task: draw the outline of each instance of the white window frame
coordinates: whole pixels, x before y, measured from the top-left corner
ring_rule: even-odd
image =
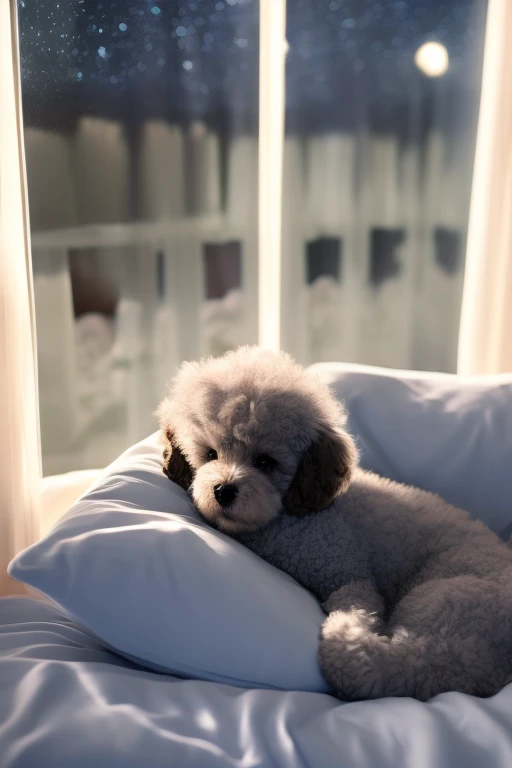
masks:
[[[286,0],[260,0],[259,89],[259,140],[258,247],[258,338],[260,346],[276,351],[280,350],[281,340],[281,233],[282,211],[282,178],[284,142],[286,26]]]

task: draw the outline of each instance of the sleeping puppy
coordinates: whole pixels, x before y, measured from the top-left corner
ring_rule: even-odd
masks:
[[[168,477],[189,492],[199,512],[211,525],[233,537],[278,568],[282,569],[315,595],[327,615],[321,631],[318,655],[323,673],[334,694],[347,701],[390,696],[410,696],[423,700],[450,690],[486,697],[497,693],[512,677],[512,551],[482,524],[435,495],[380,478],[358,469],[355,445],[344,429],[345,413],[327,386],[284,354],[277,355],[246,346],[223,357],[182,365],[158,413],[165,439],[164,470]]]

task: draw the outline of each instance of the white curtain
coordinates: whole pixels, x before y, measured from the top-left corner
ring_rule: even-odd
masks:
[[[13,555],[36,540],[39,533],[39,504],[40,458],[34,321],[23,146],[15,0],[1,0],[0,5],[0,595],[22,592],[22,588],[7,576],[6,567]]]
[[[512,44],[512,0],[489,0],[485,45],[482,91],[472,192],[465,277],[459,342],[458,371],[462,374],[491,374],[512,371]]]

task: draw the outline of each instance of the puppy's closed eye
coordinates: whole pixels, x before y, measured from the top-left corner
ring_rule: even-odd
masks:
[[[269,455],[261,454],[256,456],[253,462],[254,467],[262,471],[262,472],[269,473],[277,467],[277,461]]]

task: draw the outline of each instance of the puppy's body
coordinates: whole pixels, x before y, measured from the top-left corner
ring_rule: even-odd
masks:
[[[432,494],[387,481],[367,472],[357,471],[348,490],[326,510],[299,519],[283,513],[260,530],[235,536],[239,541],[273,565],[285,571],[315,595],[329,615],[323,627],[319,658],[326,678],[341,698],[353,699],[408,695],[425,700],[440,692],[454,690],[488,697],[503,688],[512,670],[512,551],[481,523]]]
[[[290,574],[322,603],[337,589],[350,581],[370,580],[384,602],[388,613],[415,586],[432,579],[447,579],[470,573],[482,579],[497,579],[505,568],[512,565],[512,549],[500,541],[484,524],[471,518],[468,513],[452,506],[433,494],[383,479],[372,473],[356,469],[348,490],[338,497],[329,508],[310,516],[296,517],[283,513],[259,530],[233,536],[274,565]]]
[[[199,511],[209,521],[294,578],[317,597],[327,614],[320,637],[319,656],[324,675],[338,697],[351,700],[387,696],[412,696],[425,700],[440,692],[454,690],[487,697],[498,691],[512,676],[512,551],[481,523],[432,494],[394,483],[356,468],[356,456],[351,439],[343,430],[344,413],[327,388],[284,355],[275,356],[245,347],[220,359],[186,366],[177,377],[169,397],[161,406],[160,419],[169,443],[165,456],[165,472],[189,491]]]

